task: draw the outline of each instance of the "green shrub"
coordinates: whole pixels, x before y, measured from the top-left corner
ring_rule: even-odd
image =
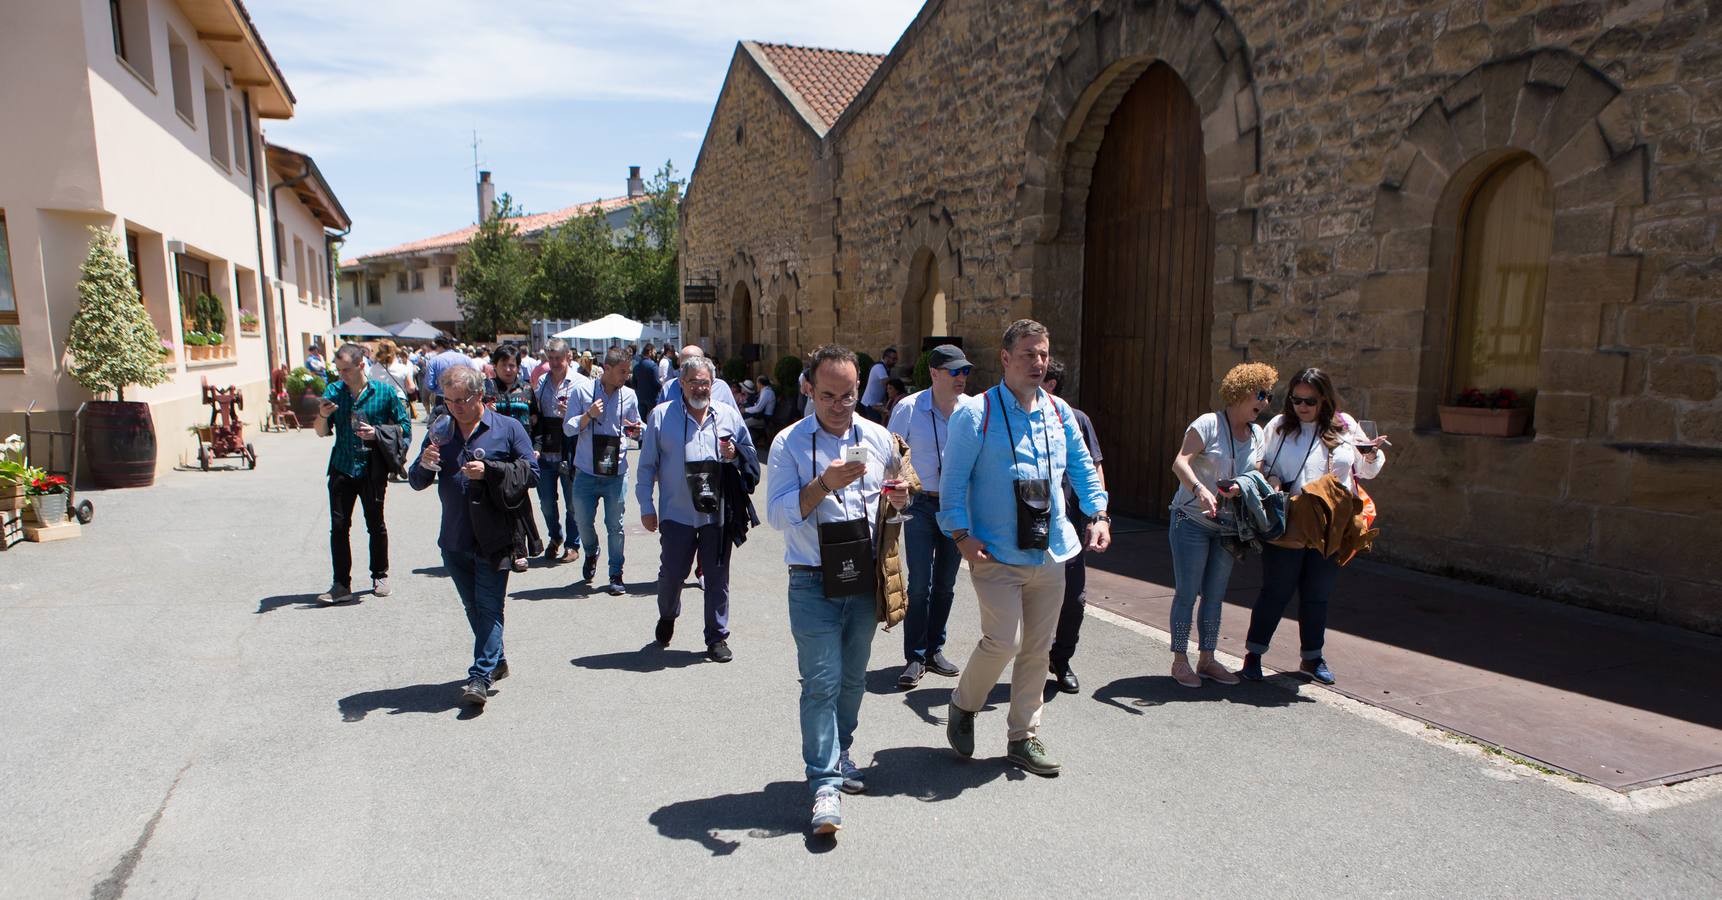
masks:
[[[200,293],[194,300],[193,305],[197,330],[207,334],[218,334],[225,331],[226,319],[221,301],[208,293]]]
[[[731,357],[722,364],[722,378],[733,386],[736,386],[749,377],[749,366],[746,360],[739,357]]]
[[[219,331],[207,332],[204,335],[209,346],[219,346],[224,343],[225,337],[223,333]]]
[[[912,387],[916,390],[923,390],[931,388],[930,365],[930,350],[921,354],[914,367],[912,377]]]
[[[315,375],[301,365],[291,370],[287,379],[286,386],[287,393],[290,398],[296,398],[309,390],[320,396],[326,391],[327,383],[323,378]]]
[[[787,354],[778,360],[773,371],[774,387],[780,397],[784,396],[786,391],[791,392],[798,392],[797,384],[804,364],[801,358]]]
[[[185,346],[192,347],[210,346],[209,338],[201,333],[196,331],[187,331],[182,336],[182,342]]]

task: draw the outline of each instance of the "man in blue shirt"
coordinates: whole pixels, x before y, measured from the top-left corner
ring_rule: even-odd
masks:
[[[940,463],[949,440],[950,417],[959,406],[974,400],[965,396],[966,380],[974,368],[959,347],[947,344],[936,347],[928,354],[932,388],[908,395],[893,408],[888,427],[909,445],[914,466],[927,488],[915,496],[904,530],[908,603],[903,632],[906,664],[898,680],[898,688],[909,689],[917,686],[926,671],[953,678],[960,672],[942,653],[954,597],[954,584],[963,558],[953,542],[938,528]]]
[[[564,426],[574,390],[591,382],[571,369],[572,351],[563,339],[552,339],[544,348],[545,364],[550,368],[534,383],[535,440],[541,471],[537,486],[540,508],[546,524],[547,542],[544,558],[550,564],[572,562],[579,559],[580,541],[574,489],[573,445],[566,435]],[[558,490],[566,513],[559,511]],[[567,550],[563,552],[563,541],[566,534]]]
[[[410,436],[410,421],[400,394],[388,385],[368,379],[363,347],[349,343],[339,347],[332,360],[338,379],[325,390],[313,428],[320,437],[335,436],[327,471],[330,503],[332,586],[318,597],[319,602],[334,603],[352,596],[350,531],[355,498],[361,503],[369,537],[369,558],[374,597],[389,597],[388,535],[383,511],[389,465],[379,451],[377,425],[400,427],[404,443]]]
[[[875,626],[879,507],[881,498],[900,509],[908,504],[908,493],[900,482],[890,482],[902,465],[894,437],[883,427],[856,415],[858,376],[856,355],[844,348],[829,346],[816,350],[810,362],[814,412],[778,434],[770,450],[768,521],[784,534],[790,626],[796,643],[801,687],[799,714],[806,776],[814,795],[812,826],[815,833],[828,834],[841,828],[841,791],[858,793],[865,789],[864,775],[850,757]]]
[[[698,355],[682,359],[679,392],[672,400],[658,405],[648,416],[641,445],[636,484],[642,526],[649,532],[662,532],[658,594],[659,619],[655,634],[658,644],[668,647],[681,609],[680,592],[696,557],[704,573],[704,635],[708,657],[721,664],[734,658],[727,643],[729,602],[728,555],[722,551],[725,538],[720,467],[738,463],[756,464],[757,453],[738,409],[713,402],[714,369],[710,361]],[[657,487],[658,503],[653,502],[653,486]]]
[[[598,537],[595,526],[596,509],[600,498],[604,503],[609,566],[608,593],[617,596],[627,593],[623,581],[624,551],[623,523],[625,478],[627,471],[625,432],[642,426],[635,392],[625,385],[631,367],[626,351],[613,345],[604,354],[601,378],[575,388],[568,403],[571,410],[579,410],[579,415],[565,419],[565,432],[576,440],[574,497],[581,540],[587,552],[582,578],[589,583],[595,578],[598,562]]]
[[[454,349],[452,341],[445,337],[439,337],[434,341],[438,352],[425,361],[424,387],[431,397],[431,417],[441,414],[442,398],[441,381],[442,375],[453,367],[462,366],[481,372],[479,366],[468,356]]]
[[[1061,483],[1067,473],[1083,512],[1091,518],[1085,546],[1100,553],[1110,544],[1110,518],[1106,512],[1107,499],[1073,413],[1041,388],[1050,356],[1049,332],[1040,323],[1025,319],[1014,322],[1004,334],[1000,356],[1003,381],[982,396],[980,404],[965,406],[952,415],[940,484],[942,507],[937,521],[969,562],[984,632],[951,699],[946,739],[963,757],[974,755],[974,720],[1007,663],[1013,668],[1007,751],[1008,760],[1037,775],[1054,776],[1061,769],[1037,736],[1050,650],[1063,600],[1066,562],[1084,547],[1067,517]]]
[[[474,638],[474,660],[463,688],[463,700],[481,706],[488,701],[490,684],[509,675],[503,644],[503,614],[513,548],[489,556],[481,551],[470,511],[474,502],[483,502],[480,482],[491,475],[494,465],[526,460],[535,479],[538,471],[529,436],[519,421],[483,407],[483,375],[473,368],[450,369],[442,386],[451,421],[444,432],[427,434],[419,457],[409,469],[409,481],[414,490],[424,490],[435,480],[442,509],[438,543],[444,563],[462,601]]]
[[[662,387],[658,364],[653,352],[653,344],[647,343],[633,364],[631,376],[631,385],[636,395],[640,408],[649,411],[656,406]]]

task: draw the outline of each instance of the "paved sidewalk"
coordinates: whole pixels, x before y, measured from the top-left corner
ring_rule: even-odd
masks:
[[[1722,773],[1722,638],[1360,560],[1344,570],[1330,606],[1327,658],[1339,679],[1333,690],[1370,704],[1431,723],[1619,791]],[[1101,607],[1166,631],[1174,589],[1165,528],[1132,521],[1121,530],[1115,550],[1091,562],[1090,598]],[[1235,567],[1224,609],[1220,650],[1242,657],[1251,611],[1261,584],[1261,558],[1255,556]],[[1265,663],[1282,671],[1296,671],[1299,661],[1295,602],[1276,633]]]
[[[963,896],[1054,891],[1082,895],[1270,895],[1713,896],[1722,891],[1722,794],[1711,781],[1618,796],[1534,774],[1346,709],[1323,692],[1266,684],[1173,693],[1160,686],[1167,648],[1143,633],[1091,616],[1076,661],[1086,692],[1049,703],[1042,735],[1067,768],[1058,779],[1033,778],[1005,764],[1003,708],[980,717],[978,761],[960,761],[944,748],[941,721],[952,681],[933,677],[908,694],[892,688],[901,658],[898,633],[877,635],[856,755],[870,770],[871,794],[845,801],[846,828],[835,843],[808,840],[796,718],[797,685],[778,535],[762,529],[738,553],[732,665],[704,663],[690,619],[669,651],[652,650],[654,545],[634,537],[625,598],[568,589],[575,567],[539,568],[514,578],[507,646],[514,672],[480,716],[455,705],[471,637],[434,551],[435,498],[392,486],[389,497],[395,596],[318,609],[309,599],[328,582],[323,443],[306,434],[259,435],[257,472],[172,473],[149,491],[91,493],[98,515],[81,539],[0,555],[0,673],[10,690],[0,760],[0,897],[70,897],[732,895]],[[960,577],[950,656],[964,663],[977,636],[974,593]]]

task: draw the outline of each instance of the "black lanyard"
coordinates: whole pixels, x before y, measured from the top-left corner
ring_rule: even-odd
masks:
[[[714,456],[712,461],[722,461],[718,437],[718,428],[715,418],[715,409],[708,407],[707,416],[711,418],[714,435]],[[684,426],[683,451],[684,468],[687,461],[688,463],[686,449],[688,442],[688,423],[689,417],[684,409],[682,421]],[[702,422],[699,426],[702,430],[704,426]]]
[[[1010,417],[1006,406],[1002,388],[994,388],[998,391],[1000,398],[1001,414],[1004,419],[1013,459],[1013,471],[1016,458],[1016,447],[1010,423]],[[1043,428],[1043,445],[1046,449],[1047,469],[1046,480],[1050,483],[1052,471],[1052,465],[1049,440],[1047,433],[1047,429]],[[1036,473],[1039,476],[1041,468],[1038,455],[1034,453],[1032,442],[1032,422],[1030,419],[1027,425],[1029,433],[1031,453]]]
[[[606,398],[603,420],[619,417],[619,409],[615,409],[619,404],[619,387],[614,393],[614,397],[606,397],[602,382],[595,382],[598,396]],[[593,434],[597,434],[595,427],[600,422],[588,422],[586,427],[594,429]],[[686,430],[684,417],[684,442]]]
[[[817,452],[817,438],[823,429],[816,421],[813,429],[810,434],[810,444],[813,476],[809,480],[820,477],[819,462]],[[846,494],[848,486],[832,492],[838,501],[844,515],[847,516]],[[861,445],[858,425],[852,425],[852,443],[857,446]],[[863,494],[863,513],[865,513],[864,492]]]
[[[929,406],[928,410],[931,430],[933,439],[935,444],[935,452],[942,469],[942,445],[938,435],[937,417],[934,405],[936,401],[932,398],[929,390]]]
[[[1308,458],[1312,455],[1315,444],[1319,438],[1319,429],[1312,429],[1311,442],[1297,470],[1291,483],[1295,485],[1301,484],[1304,470],[1307,465]],[[1284,446],[1285,436],[1283,431],[1280,435],[1280,443],[1276,450],[1275,455],[1269,466],[1269,472],[1277,474],[1277,460]],[[1331,448],[1329,454],[1329,467],[1331,470]],[[1298,433],[1301,438],[1301,422]]]

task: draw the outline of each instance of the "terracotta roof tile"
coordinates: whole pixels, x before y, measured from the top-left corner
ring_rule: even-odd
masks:
[[[593,201],[543,213],[530,214],[511,218],[521,236],[532,236],[597,208],[606,213],[645,201],[642,197],[619,197]],[[465,246],[478,231],[478,225],[474,224],[459,230],[363,254],[348,261],[348,266],[372,258],[413,254]]]
[[[764,43],[757,44],[769,60],[821,119],[826,128],[830,128],[859,94],[886,55]]]

